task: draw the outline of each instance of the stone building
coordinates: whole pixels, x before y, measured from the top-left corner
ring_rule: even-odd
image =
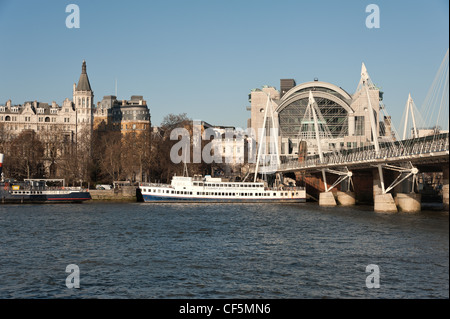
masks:
[[[143,96],[131,96],[131,100],[117,100],[117,96],[104,96],[102,101],[98,102],[94,117],[94,129],[104,132],[107,131],[119,131],[123,134],[134,132],[138,133],[151,128],[151,118],[147,103],[143,98]]]
[[[13,105],[10,99],[4,105],[0,105],[0,124],[8,139],[12,139],[25,130],[33,130],[38,133],[49,132],[56,132],[65,136],[68,141],[76,143],[78,137],[85,132],[92,134],[93,112],[93,99],[94,95],[90,85],[86,70],[86,61],[82,62],[82,71],[78,83],[73,85],[73,95],[72,102],[68,97],[59,106],[54,100],[51,104],[35,101],[30,101]]]

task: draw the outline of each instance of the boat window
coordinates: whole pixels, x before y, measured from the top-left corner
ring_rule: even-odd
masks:
[[[193,183],[194,186],[198,186],[198,183],[196,182]]]
[[[190,191],[189,194],[192,195],[192,191]]]
[[[197,185],[202,186],[203,186],[203,183],[200,183]]]

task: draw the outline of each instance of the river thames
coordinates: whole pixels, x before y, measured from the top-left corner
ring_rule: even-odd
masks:
[[[152,298],[162,299],[181,298],[273,298],[278,299],[367,298],[449,298],[449,212],[425,211],[414,214],[375,214],[371,206],[323,208],[314,203],[292,204],[164,204],[91,202],[71,205],[0,205],[0,299],[27,298]],[[366,271],[367,265],[377,265],[379,272],[379,288],[368,288],[366,278],[372,274]],[[79,288],[67,288],[66,279],[73,274],[66,270],[67,265],[76,265],[79,270]]]

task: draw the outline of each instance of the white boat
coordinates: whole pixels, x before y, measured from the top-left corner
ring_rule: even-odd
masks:
[[[187,202],[282,202],[297,203],[306,201],[306,192],[304,187],[288,186],[282,186],[270,188],[262,182],[234,182],[224,181],[220,178],[214,178],[209,175],[203,176],[196,176],[192,177],[176,176],[172,178],[171,184],[163,184],[141,183],[139,187],[144,202],[176,202],[180,201]]]

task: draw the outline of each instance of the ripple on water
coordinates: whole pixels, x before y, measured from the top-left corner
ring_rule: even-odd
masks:
[[[198,205],[84,203],[80,205],[10,205],[0,207],[0,298],[449,298],[449,273],[448,214],[432,212],[409,215],[378,215],[365,208],[341,208],[327,210],[311,204],[293,205],[224,205],[208,204]],[[364,283],[368,275],[365,268],[370,263],[380,267],[381,288],[376,291],[367,289]],[[72,290],[65,286],[67,264],[77,264],[80,269],[80,289]]]

